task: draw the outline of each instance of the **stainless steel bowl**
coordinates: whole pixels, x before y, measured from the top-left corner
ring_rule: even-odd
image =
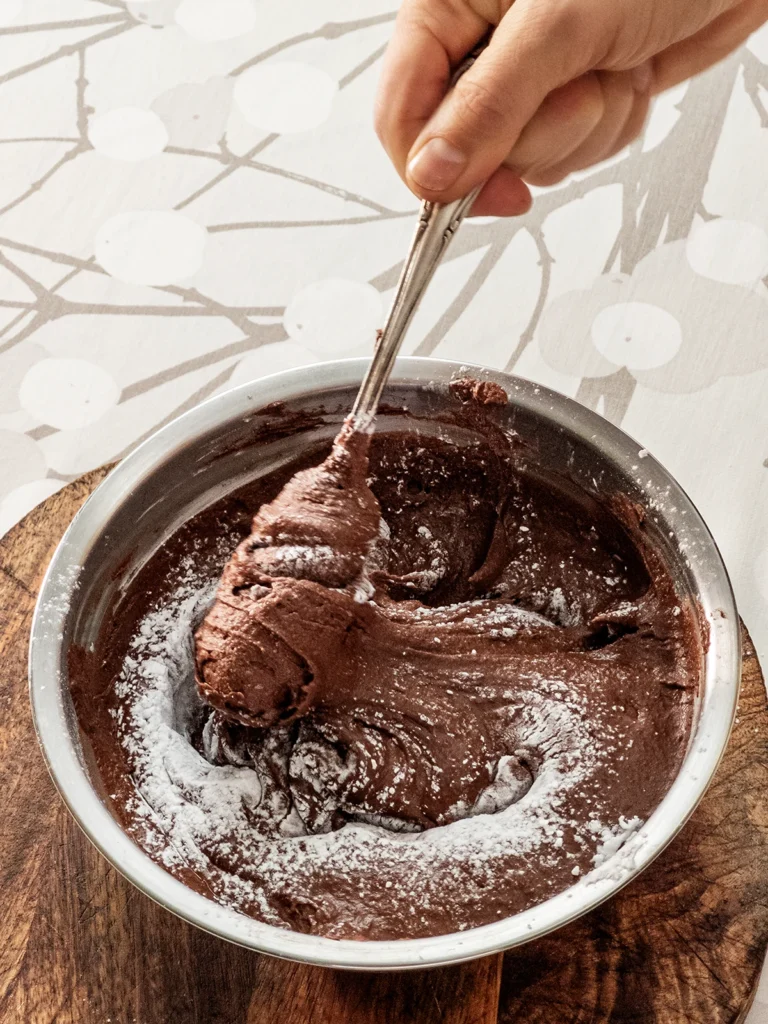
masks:
[[[470,931],[427,938],[390,941],[340,941],[293,932],[257,922],[192,891],[150,859],[121,829],[89,768],[68,689],[67,652],[71,644],[87,645],[98,634],[111,600],[179,524],[211,501],[246,481],[268,472],[319,436],[332,436],[353,399],[367,363],[361,358],[301,368],[247,384],[207,401],[154,434],[112,472],[77,515],[58,548],[42,586],[33,623],[30,657],[31,696],[39,738],[53,777],[67,805],[93,843],[139,889],[176,914],[220,937],[270,954],[316,964],[369,970],[407,968],[463,961],[532,940],[568,922],[604,901],[646,866],[678,832],[702,796],[725,749],[737,703],[741,664],[739,625],[730,584],[718,550],[696,509],[674,479],[632,439],[597,415],[559,394],[506,374],[431,359],[400,358],[384,398],[388,408],[379,419],[387,426],[402,424],[402,406],[410,410],[409,428],[430,429],[430,416],[446,406],[448,381],[467,374],[499,382],[508,392],[507,425],[535,445],[542,464],[593,492],[623,492],[650,510],[649,527],[683,595],[697,599],[710,632],[691,742],[677,779],[651,817],[609,861],[565,891],[524,912]],[[324,426],[251,450],[254,412],[279,401],[299,409],[327,409]]]

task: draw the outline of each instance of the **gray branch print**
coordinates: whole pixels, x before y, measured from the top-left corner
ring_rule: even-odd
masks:
[[[82,30],[86,38],[64,42],[50,53],[0,74],[0,86],[68,58],[76,57],[77,69],[74,79],[75,133],[35,132],[0,138],[0,146],[36,142],[69,147],[0,208],[0,264],[29,294],[0,297],[0,309],[10,313],[0,326],[0,358],[34,337],[44,327],[70,316],[111,316],[228,323],[236,329],[237,337],[122,388],[121,404],[208,367],[212,378],[193,396],[195,401],[225,384],[239,359],[257,349],[289,339],[282,322],[284,303],[229,302],[198,287],[152,286],[153,301],[72,298],[61,291],[81,280],[110,277],[92,254],[80,255],[15,236],[14,230],[6,230],[7,216],[23,210],[57,180],[63,168],[77,163],[93,149],[87,132],[93,109],[89,102],[89,59],[99,46],[126,33],[167,31],[149,26],[118,0],[102,0],[101,6],[114,11],[72,20],[6,26],[0,35],[17,36]],[[505,368],[513,371],[534,339],[551,294],[554,259],[545,239],[545,225],[552,214],[608,185],[622,188],[622,217],[604,269],[630,274],[660,243],[687,238],[696,217],[710,218],[703,206],[704,189],[733,89],[740,80],[764,127],[768,127],[768,68],[750,51],[744,48],[716,72],[693,81],[679,104],[679,119],[659,145],[645,153],[641,141],[633,146],[626,157],[537,196],[531,212],[521,219],[465,224],[448,255],[450,262],[482,250],[481,258],[414,351],[422,356],[434,353],[458,318],[469,308],[515,238],[527,231],[537,250],[538,288],[530,317],[518,337],[512,338]],[[233,152],[224,132],[211,149],[169,143],[164,151],[196,168],[210,167],[212,173],[176,200],[174,210],[202,209],[201,200],[218,194],[236,172],[281,179],[349,206],[337,214],[289,217],[290,211],[277,208],[268,216],[204,217],[208,238],[245,234],[258,249],[260,232],[335,229],[349,234],[350,246],[357,245],[355,229],[411,220],[416,210],[415,201],[403,210],[350,184],[327,180],[319,169],[312,174],[270,161],[269,149],[284,136],[267,132],[243,153]],[[328,21],[316,28],[289,36],[234,65],[225,75],[230,83],[247,70],[275,58],[288,58],[306,45],[333,45],[357,34],[388,27],[396,16],[393,10],[347,21]],[[637,384],[634,377],[623,368],[607,376],[582,379],[576,397],[618,423],[623,420]],[[366,35],[360,59],[337,82],[342,93],[378,64],[386,43]],[[399,260],[369,276],[369,283],[382,294],[394,287],[401,267]],[[62,272],[44,283],[15,257],[31,257]],[[37,439],[55,434],[56,428],[35,427],[28,433]],[[698,155],[680,175],[681,153]],[[168,416],[189,406],[190,398]]]

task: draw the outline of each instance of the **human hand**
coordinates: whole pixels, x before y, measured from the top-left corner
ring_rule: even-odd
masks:
[[[403,0],[386,57],[376,105],[376,129],[385,148],[407,185],[422,198],[443,202],[457,199],[485,180],[486,184],[472,211],[476,214],[513,215],[525,212],[532,201],[526,183],[551,186],[572,172],[613,156],[641,132],[652,96],[704,70],[736,48],[768,18],[768,0],[514,0]],[[447,95],[451,71],[492,27],[496,27],[489,46]]]

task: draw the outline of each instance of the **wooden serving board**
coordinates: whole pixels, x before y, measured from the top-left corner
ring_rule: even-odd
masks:
[[[5,1024],[312,1024],[588,1024],[734,1024],[745,1019],[768,942],[768,714],[765,691],[754,650],[745,632],[744,680],[737,723],[727,753],[707,796],[678,838],[639,878],[600,909],[546,938],[507,953],[453,968],[388,975],[353,974],[291,964],[255,954],[216,939],[170,915],[131,886],[87,843],[54,790],[37,747],[27,695],[26,662],[29,626],[38,586],[55,546],[79,505],[105,475],[102,469],[70,485],[40,506],[0,542],[0,1020]]]

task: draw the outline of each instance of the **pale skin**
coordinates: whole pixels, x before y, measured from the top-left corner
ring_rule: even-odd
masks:
[[[571,173],[613,156],[641,132],[653,96],[709,68],[742,44],[768,17],[768,0],[514,0],[403,0],[385,59],[376,106],[376,132],[405,183],[421,198],[448,203],[486,181],[473,213],[509,216],[524,213],[532,203],[528,185],[553,185]],[[492,42],[452,91],[447,88],[453,67],[493,28]]]

